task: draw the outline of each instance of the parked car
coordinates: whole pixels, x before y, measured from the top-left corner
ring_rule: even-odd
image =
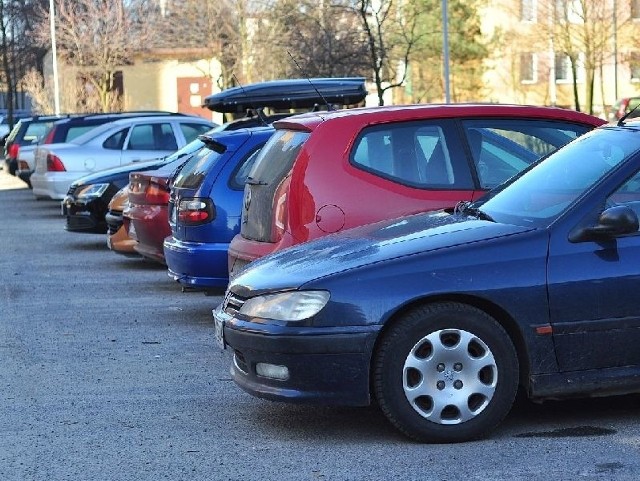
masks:
[[[240,233],[233,238],[229,248],[229,272],[233,276],[249,262],[274,251],[348,228],[392,217],[453,206],[459,200],[476,200],[486,191],[513,176],[536,159],[550,153],[580,135],[605,122],[593,116],[559,108],[507,105],[478,105],[461,104],[376,107],[298,116],[274,123],[276,131],[256,161],[245,189]]]
[[[614,122],[620,119],[624,116],[628,114],[627,118],[633,118],[640,117],[640,97],[626,97],[617,100],[612,107],[610,115],[610,121]]]
[[[116,193],[129,183],[129,175],[133,172],[143,172],[157,169],[167,164],[173,165],[176,161],[183,162],[190,156],[201,149],[205,145],[201,140],[195,139],[172,154],[163,158],[129,164],[99,171],[82,177],[72,182],[66,195],[62,201],[62,213],[66,218],[65,230],[73,232],[104,233],[108,230],[105,218],[108,211],[109,202]]]
[[[108,211],[104,218],[108,226],[107,237],[107,246],[112,251],[127,256],[139,256],[134,248],[137,241],[131,238],[128,233],[129,227],[129,220],[123,217],[123,212],[127,205],[128,201],[128,184],[113,196],[108,206]]]
[[[97,127],[69,142],[40,146],[36,154],[36,168],[31,177],[34,196],[62,200],[73,181],[89,173],[135,162],[160,158],[172,153],[215,126],[212,122],[199,117],[178,114],[170,116],[136,117],[117,120]]]
[[[4,144],[8,135],[19,119],[32,116],[31,111],[23,109],[16,109],[12,111],[11,120],[7,109],[2,109],[0,112],[0,142]]]
[[[212,151],[206,159],[192,159],[180,172],[173,184],[169,206],[171,235],[164,240],[164,257],[170,276],[185,287],[207,291],[223,288],[228,284],[227,257],[228,245],[232,237],[239,232],[242,197],[245,180],[259,150],[273,133],[273,129],[256,129],[235,133],[231,135],[215,134],[210,137]],[[361,103],[367,95],[363,78],[336,78],[332,79],[299,79],[261,83],[228,90],[207,98],[205,103],[219,110],[242,109],[250,105],[269,106],[291,109],[296,108],[327,108],[327,104],[337,104],[344,106]],[[149,249],[157,254],[158,248],[149,242],[143,242],[138,224],[147,224],[153,213],[143,210],[133,220],[139,239],[138,250]],[[162,235],[156,235],[154,239],[160,239]]]
[[[41,139],[37,143],[37,145],[32,145],[27,149],[23,149],[19,156],[16,174],[30,186],[30,177],[35,169],[35,152],[39,145],[68,142],[98,126],[109,122],[123,118],[160,115],[174,115],[170,112],[162,111],[127,111],[129,112],[84,114],[74,114],[60,120],[55,121],[51,127]]]
[[[640,392],[640,299],[635,293],[640,272],[640,122],[629,125],[600,127],[576,140],[473,203],[464,202],[454,209],[398,218],[352,229],[272,254],[253,263],[232,282],[214,316],[217,341],[233,350],[232,377],[241,388],[256,396],[283,401],[366,406],[375,399],[390,422],[409,437],[426,442],[460,442],[487,435],[508,414],[519,386],[529,398],[538,401],[576,396],[598,396]]]
[[[225,287],[228,281],[227,266],[227,247],[234,235],[239,232],[242,196],[247,175],[260,150],[274,132],[270,126],[225,133],[216,133],[208,137],[206,154],[190,159],[179,172],[172,185],[168,208],[168,222],[162,222],[168,229],[161,231],[156,228],[155,235],[148,231],[153,213],[148,211],[153,207],[141,205],[134,209],[136,202],[132,199],[131,218],[137,232],[139,243],[136,250],[144,255],[161,256],[168,267],[168,274],[183,286],[205,290]],[[167,211],[155,210],[159,214]],[[147,232],[142,234],[144,228]]]
[[[11,175],[17,175],[20,162],[28,162],[32,160],[36,146],[55,122],[65,117],[64,115],[46,115],[20,118],[6,138],[4,144],[4,154],[6,169]],[[28,186],[30,184],[28,177],[18,175]]]

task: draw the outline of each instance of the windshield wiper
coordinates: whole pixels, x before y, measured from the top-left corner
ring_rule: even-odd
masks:
[[[459,213],[470,216],[474,217],[480,220],[485,220],[491,222],[495,222],[495,220],[488,214],[470,202],[466,201],[462,201],[457,204],[454,209],[454,213]]]
[[[268,183],[266,182],[255,179],[249,176],[246,180],[245,183],[246,183],[250,185],[268,185]]]

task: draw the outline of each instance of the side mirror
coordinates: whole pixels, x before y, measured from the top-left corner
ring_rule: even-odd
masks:
[[[601,213],[595,225],[577,229],[569,235],[570,242],[593,241],[608,239],[637,232],[640,226],[638,217],[634,211],[628,206],[621,205],[609,208]]]

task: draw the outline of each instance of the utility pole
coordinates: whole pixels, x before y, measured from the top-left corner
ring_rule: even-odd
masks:
[[[58,76],[57,53],[55,27],[55,15],[54,0],[50,0],[50,31],[52,46],[52,64],[54,87],[54,108],[56,116],[60,114],[59,84]]]
[[[445,101],[447,104],[451,102],[450,89],[449,57],[448,28],[448,0],[442,0],[442,12],[443,34],[443,51],[444,73]]]

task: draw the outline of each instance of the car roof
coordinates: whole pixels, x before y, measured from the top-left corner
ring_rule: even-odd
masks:
[[[100,135],[113,129],[124,128],[139,122],[152,123],[157,123],[177,120],[182,123],[193,122],[216,126],[215,122],[197,116],[183,115],[178,116],[150,116],[130,117],[114,120],[96,127],[68,142],[70,143],[81,144]]]
[[[602,125],[607,122],[594,116],[572,110],[554,107],[505,104],[417,104],[407,105],[380,106],[338,110],[326,112],[314,112],[301,114],[274,122],[274,126],[278,129],[290,129],[312,131],[319,125],[335,119],[347,119],[352,122],[364,125],[400,121],[408,121],[435,118],[481,117],[496,117],[531,118],[551,120],[560,120],[581,123],[596,126]]]

